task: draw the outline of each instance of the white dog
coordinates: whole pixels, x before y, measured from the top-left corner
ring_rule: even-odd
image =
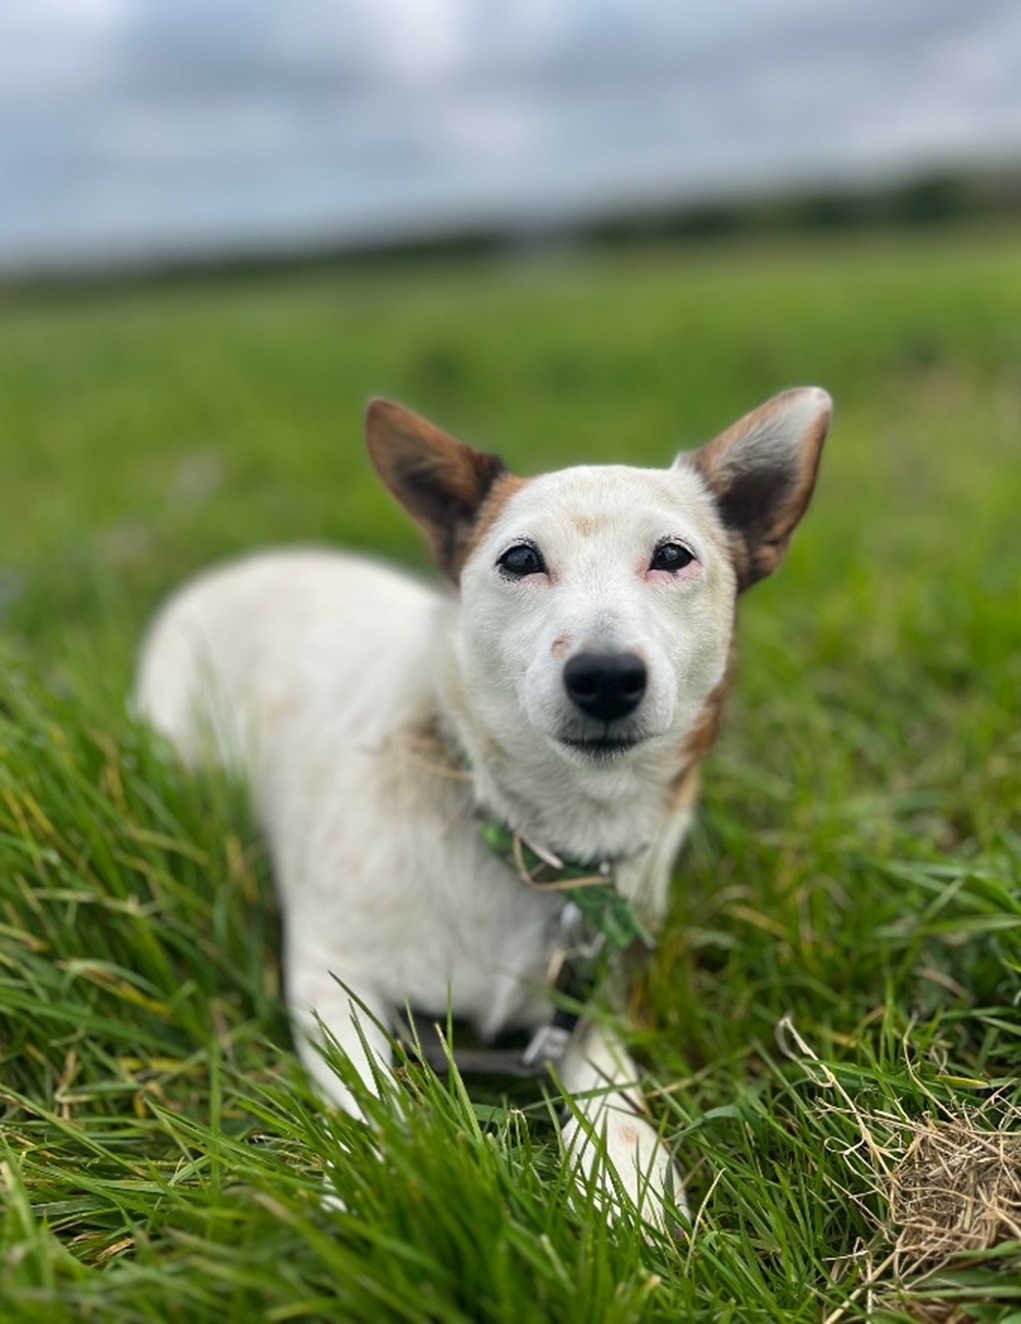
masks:
[[[808,387],[778,396],[667,470],[582,466],[523,480],[395,403],[373,401],[367,415],[368,450],[385,484],[424,529],[435,559],[460,591],[444,593],[379,564],[323,550],[266,553],[211,572],[174,596],[156,621],[143,654],[137,705],[190,763],[214,759],[244,771],[268,838],[284,916],[286,989],[303,1061],[328,1097],[349,1110],[356,1106],[317,1048],[321,1021],[372,1086],[367,1053],[388,1062],[391,1048],[383,1027],[405,1005],[468,1020],[485,1039],[510,1026],[536,1027],[525,1061],[552,1065],[576,1101],[563,1140],[585,1174],[602,1148],[617,1180],[600,1165],[607,1194],[616,1185],[654,1221],[671,1180],[670,1157],[645,1112],[632,1061],[603,1024],[552,1011],[551,982],[583,998],[589,972],[661,922],[671,869],[697,797],[699,763],[713,740],[728,675],[737,594],[776,567],[810,498],[832,404],[824,391]]]

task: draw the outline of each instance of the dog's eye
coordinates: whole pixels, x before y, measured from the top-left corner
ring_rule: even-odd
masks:
[[[695,559],[693,553],[684,545],[674,541],[668,540],[659,544],[654,551],[649,568],[653,570],[672,572],[676,572],[686,567]]]
[[[538,548],[529,543],[523,542],[512,546],[503,553],[498,560],[497,565],[505,576],[514,579],[520,579],[531,575],[544,573],[546,568]]]

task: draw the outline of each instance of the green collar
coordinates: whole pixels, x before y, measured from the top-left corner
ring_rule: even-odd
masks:
[[[514,872],[530,888],[555,891],[569,891],[571,901],[597,935],[601,934],[610,950],[626,951],[638,940],[651,950],[656,942],[628,900],[618,893],[613,883],[613,863],[608,860],[598,863],[582,863],[562,860],[550,851],[536,848],[505,824],[492,820],[482,822],[481,835],[486,846]]]

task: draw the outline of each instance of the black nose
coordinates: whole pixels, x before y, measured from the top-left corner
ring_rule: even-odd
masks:
[[[585,714],[602,721],[609,722],[626,715],[634,710],[641,700],[647,685],[647,669],[641,658],[632,653],[609,653],[583,652],[573,656],[564,667],[563,678],[566,691],[572,702]]]

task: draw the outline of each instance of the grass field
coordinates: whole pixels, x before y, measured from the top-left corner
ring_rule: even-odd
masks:
[[[10,300],[0,314],[0,1111],[0,1321],[320,1320],[491,1321],[1021,1320],[1021,235],[981,232],[802,247],[738,247],[159,285]],[[695,1230],[676,1244],[578,1205],[558,1164],[550,1106],[537,1094],[489,1082],[473,1093],[415,1067],[400,1071],[403,1114],[377,1107],[382,1163],[362,1123],[323,1114],[297,1071],[279,999],[275,917],[265,861],[238,788],[183,777],[124,713],[132,656],[159,595],[210,560],[273,542],[342,540],[423,564],[417,536],[370,477],[359,434],[367,396],[391,394],[525,471],[590,459],[662,464],[781,388],[813,382],[829,388],[838,406],[816,497],[783,570],[744,602],[739,680],[708,775],[704,814],[679,864],[674,906],[658,955],[634,993],[634,1039],[656,1112],[687,1173]],[[951,1177],[972,1183],[971,1239],[940,1238]],[[348,1212],[322,1208],[323,1171],[333,1169]]]

